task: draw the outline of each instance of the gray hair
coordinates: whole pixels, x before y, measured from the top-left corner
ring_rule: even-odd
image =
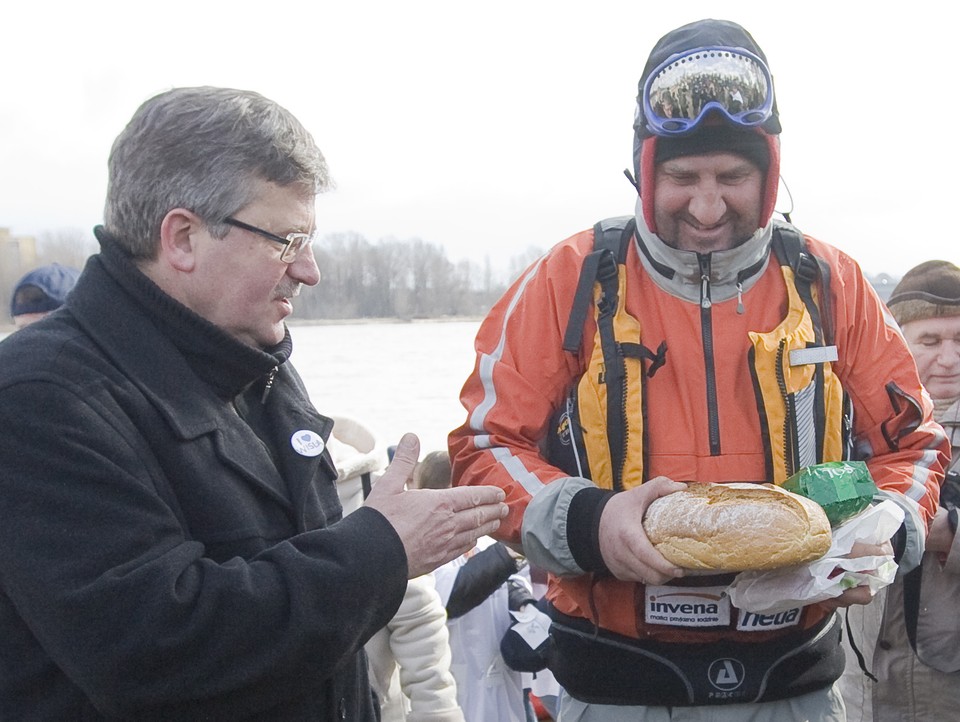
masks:
[[[114,142],[108,162],[108,184],[104,215],[105,229],[136,259],[154,259],[158,251],[161,221],[174,207],[190,210],[210,224],[211,234],[220,238],[229,230],[221,221],[255,200],[257,181],[268,181],[283,187],[294,185],[302,187],[304,195],[314,196],[332,187],[325,159],[310,134],[288,110],[255,92],[215,87],[174,88],[144,102]]]

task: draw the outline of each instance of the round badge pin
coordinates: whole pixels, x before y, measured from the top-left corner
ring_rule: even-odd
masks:
[[[325,443],[323,439],[320,435],[313,431],[303,429],[293,433],[290,440],[291,445],[295,452],[303,456],[310,457],[314,457],[320,455],[323,451],[325,447]]]

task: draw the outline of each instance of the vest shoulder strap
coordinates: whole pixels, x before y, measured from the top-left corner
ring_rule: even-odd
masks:
[[[617,291],[617,265],[625,262],[629,241],[633,237],[635,226],[634,216],[621,216],[602,220],[594,225],[594,249],[584,260],[564,336],[563,349],[571,353],[578,353],[582,342],[583,326],[592,307],[594,285],[598,280],[603,287],[605,304],[615,303]]]
[[[774,227],[772,246],[775,254],[781,264],[787,265],[793,270],[797,290],[812,317],[820,344],[830,346],[833,342],[833,321],[829,293],[831,272],[828,264],[822,259],[809,252],[805,239],[799,230],[792,225],[779,223]],[[812,290],[815,284],[818,288],[818,302],[814,300]]]

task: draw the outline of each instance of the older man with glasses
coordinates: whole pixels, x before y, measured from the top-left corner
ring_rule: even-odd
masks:
[[[326,445],[334,422],[315,411],[291,362],[292,342],[285,323],[301,285],[315,285],[321,277],[310,244],[316,229],[314,197],[330,185],[326,163],[308,132],[289,112],[256,93],[218,88],[179,88],[145,101],[115,142],[111,153],[104,225],[95,229],[102,251],[91,258],[62,310],[0,343],[0,688],[0,719],[127,719],[377,720],[380,716],[367,676],[363,644],[397,612],[409,578],[419,576],[473,547],[476,538],[494,531],[506,509],[501,489],[404,490],[419,455],[416,437],[407,435],[364,507],[342,519],[334,465]]]

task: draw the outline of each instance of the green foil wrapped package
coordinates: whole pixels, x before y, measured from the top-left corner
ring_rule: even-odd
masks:
[[[804,468],[783,482],[783,488],[811,499],[819,504],[823,508],[832,527],[836,527],[857,514],[867,507],[878,490],[864,462],[853,461],[820,463]]]

